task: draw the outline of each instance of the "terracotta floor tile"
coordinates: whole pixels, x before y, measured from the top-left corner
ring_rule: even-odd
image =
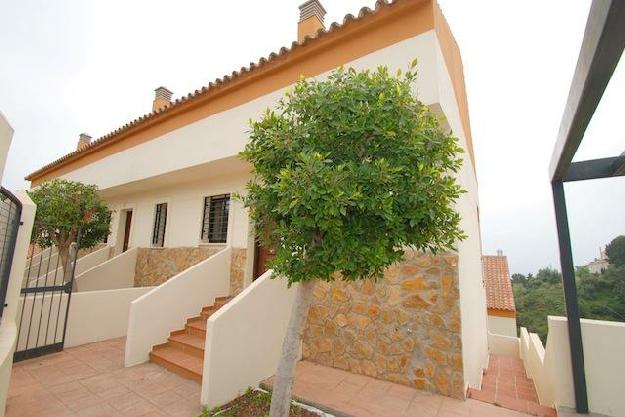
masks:
[[[183,397],[170,390],[161,393],[144,397],[145,398],[152,403],[158,406],[165,406],[177,401],[183,401],[184,399]],[[199,403],[199,397],[197,402]]]
[[[135,403],[144,400],[143,398],[134,392],[128,392],[123,394],[109,398],[105,401],[109,404],[114,408],[121,411],[131,406]]]
[[[125,417],[140,417],[144,415],[149,413],[153,413],[159,410],[159,408],[145,399],[140,400],[135,402],[128,407],[121,410],[121,414]]]
[[[496,399],[496,395],[494,391],[486,391],[471,389],[470,392],[470,398],[488,403],[492,404],[494,403]]]
[[[61,396],[60,399],[66,406],[76,412],[95,406],[102,404],[105,404],[105,400],[93,393],[88,393],[90,394],[80,396],[76,398],[66,398],[65,396]]]
[[[514,397],[498,395],[496,402],[496,404],[502,407],[513,410],[526,413],[528,412],[527,401],[518,399]]]
[[[101,404],[81,410],[81,411],[77,412],[77,417],[120,417],[119,412],[106,404]]]
[[[120,382],[113,375],[109,374],[104,374],[102,375],[98,375],[80,380],[80,383],[86,387],[92,392],[97,393],[108,390],[115,387],[119,386]]]
[[[126,386],[120,385],[119,386],[111,388],[107,390],[103,391],[97,393],[98,396],[106,400],[108,400],[130,392],[130,391]]]

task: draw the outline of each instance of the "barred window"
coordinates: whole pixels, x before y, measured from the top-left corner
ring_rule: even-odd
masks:
[[[230,197],[229,193],[228,194],[220,195],[205,197],[204,204],[204,209],[201,236],[202,242],[211,243],[225,243],[227,239],[228,219],[229,215]]]
[[[167,218],[167,203],[161,203],[156,205],[154,224],[153,231],[152,242],[152,246],[159,247],[163,247],[164,245],[165,234]]]

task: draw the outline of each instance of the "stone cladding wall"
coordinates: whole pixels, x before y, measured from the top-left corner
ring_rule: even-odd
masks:
[[[152,248],[138,248],[137,261],[136,260],[134,287],[153,286],[160,285],[175,275],[215,254],[224,249],[224,246],[201,246],[199,247]]]
[[[235,296],[243,290],[245,273],[246,268],[247,254],[247,249],[243,248],[232,248],[231,261],[230,284],[230,295]]]
[[[321,282],[316,286],[304,333],[303,358],[314,362],[456,398],[464,398],[464,388],[458,282],[458,259],[456,254],[434,255],[408,250],[404,261],[387,269],[383,278],[376,282],[369,280],[354,282],[335,281],[331,283]]]

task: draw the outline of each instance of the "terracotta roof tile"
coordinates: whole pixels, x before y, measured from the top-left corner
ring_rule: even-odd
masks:
[[[487,305],[488,309],[494,309],[515,311],[514,296],[512,290],[511,279],[508,266],[507,256],[482,256],[482,261],[483,277],[486,291]]]
[[[29,181],[79,155],[91,152],[134,127],[171,110],[187,102],[212,93],[216,90],[219,90],[222,86],[244,74],[252,72],[296,49],[304,47],[354,22],[375,14],[380,10],[408,0],[376,0],[374,11],[367,7],[361,8],[357,17],[347,14],[343,19],[342,25],[334,21],[327,29],[319,29],[315,36],[306,36],[302,42],[293,42],[290,48],[282,46],[278,53],[274,52],[270,53],[268,58],[261,57],[257,63],[250,63],[249,67],[243,67],[238,71],[233,71],[231,75],[226,75],[195,91],[175,100],[168,105],[130,121],[119,128],[95,140],[80,150],[73,151],[29,174],[25,179]]]

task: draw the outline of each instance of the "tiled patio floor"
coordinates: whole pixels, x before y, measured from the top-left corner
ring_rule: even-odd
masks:
[[[62,352],[14,364],[8,396],[6,417],[182,417],[197,417],[200,413],[200,385],[171,373],[156,365],[148,363],[129,368],[123,368],[124,339],[115,339],[67,349]]]
[[[556,412],[554,408],[541,406],[539,403],[533,380],[527,377],[523,362],[518,358],[494,355],[490,355],[488,368],[484,373],[481,390],[469,389],[469,397],[514,410],[523,412],[542,417],[556,417]]]
[[[322,366],[303,360],[297,364],[293,395],[303,401],[320,407],[339,416],[368,417],[523,417],[527,415],[471,399],[463,401],[426,393],[412,388],[332,368]],[[265,381],[266,385],[271,385],[272,379]]]

